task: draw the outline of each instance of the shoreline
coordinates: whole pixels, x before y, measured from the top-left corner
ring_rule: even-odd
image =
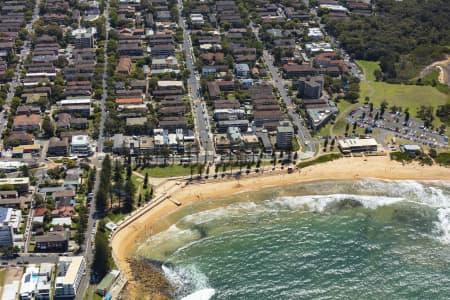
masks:
[[[124,222],[113,236],[111,242],[113,254],[120,268],[125,274],[129,282],[126,288],[129,295],[135,295],[140,291],[139,282],[134,281],[128,259],[133,256],[136,247],[151,234],[155,234],[167,228],[166,217],[184,207],[204,200],[224,197],[259,190],[292,185],[317,181],[346,180],[358,180],[367,178],[383,180],[450,181],[450,169],[436,165],[430,166],[421,166],[416,163],[404,164],[392,161],[387,157],[361,157],[343,158],[325,163],[304,168],[291,174],[266,172],[260,175],[249,177],[244,176],[240,179],[216,180],[210,182],[185,185],[181,182],[172,182],[172,186],[167,187],[163,186],[157,188],[157,195],[162,198],[156,201],[141,214]]]

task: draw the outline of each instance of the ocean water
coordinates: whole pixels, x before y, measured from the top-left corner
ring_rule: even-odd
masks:
[[[440,182],[421,183],[410,181],[361,180],[357,181],[320,182],[267,190],[220,199],[216,199],[182,209],[166,221],[172,224],[165,230],[151,237],[138,248],[138,255],[163,262],[163,270],[166,276],[176,288],[175,298],[184,300],[223,299],[450,299],[450,185]]]

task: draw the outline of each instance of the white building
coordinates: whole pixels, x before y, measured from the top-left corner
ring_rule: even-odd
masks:
[[[70,217],[61,217],[59,218],[53,218],[51,222],[52,225],[59,226],[70,226],[72,225],[72,221]]]
[[[5,161],[0,161],[0,171],[8,172],[17,171],[20,167],[25,166],[28,164],[18,161],[7,161],[3,160]]]
[[[349,13],[349,10],[345,7],[341,5],[329,4],[321,4],[320,7],[321,9],[325,9],[331,12]]]
[[[323,52],[334,52],[334,50],[330,43],[322,42],[312,42],[314,43],[309,43],[305,44],[305,49],[308,54],[313,55]]]
[[[154,143],[155,149],[159,149],[160,150],[165,148],[166,147],[172,151],[176,152],[179,151],[184,150],[184,135],[182,130],[176,130],[176,133],[168,133],[168,131],[160,128],[156,128],[158,129],[154,129]]]
[[[345,138],[338,141],[338,145],[340,150],[345,154],[355,152],[373,152],[377,151],[378,147],[378,144],[376,140],[372,138],[360,139],[362,138]]]
[[[12,246],[14,241],[13,238],[14,232],[17,233],[19,232],[20,224],[22,219],[22,215],[20,210],[9,208],[0,207],[0,247],[5,246]]]
[[[194,13],[190,15],[191,24],[194,26],[203,26],[204,24],[204,19],[202,14]]]
[[[183,88],[183,82],[181,81],[173,81],[159,80],[157,84],[159,89],[166,89],[164,88],[170,89]]]
[[[152,59],[152,61],[151,70],[152,74],[158,74],[162,73],[171,72],[179,73],[178,66],[178,61],[174,56],[170,56],[166,58],[158,58]]]
[[[70,97],[60,101],[59,103],[61,106],[78,105],[90,105],[91,103],[91,98],[89,97],[74,97],[70,98]]]
[[[309,28],[308,31],[308,38],[309,38],[313,41],[320,41],[324,39],[324,36],[320,28],[316,27],[312,28]]]
[[[86,263],[83,256],[75,256],[73,257],[60,257],[59,261],[58,266],[57,276],[55,280],[55,287],[54,291],[56,299],[74,297],[76,296],[81,280],[86,270]]]
[[[94,47],[95,35],[97,31],[95,27],[90,27],[92,28],[82,28],[76,29],[72,31],[72,38],[76,48],[92,48]]]
[[[37,279],[37,282],[35,294],[35,299],[38,300],[47,300],[51,299],[51,279],[46,276],[40,275],[39,275]]]
[[[83,156],[88,156],[92,154],[92,150],[91,145],[89,141],[89,139],[87,135],[74,135],[76,136],[72,136],[71,145],[71,151],[72,155]]]
[[[38,268],[34,266],[29,266],[26,270],[22,277],[21,285],[19,295],[20,293],[20,299],[23,300],[29,300],[33,299],[33,298],[37,283]]]

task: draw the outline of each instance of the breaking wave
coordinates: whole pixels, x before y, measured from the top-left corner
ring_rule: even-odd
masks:
[[[334,188],[317,190],[323,195],[281,196],[276,196],[268,200],[259,200],[232,203],[225,206],[193,213],[186,215],[168,229],[151,237],[145,244],[140,247],[141,255],[154,257],[155,253],[163,254],[158,258],[164,261],[170,261],[171,256],[199,242],[222,233],[245,229],[249,224],[268,221],[276,221],[287,213],[295,214],[302,213],[331,213],[341,210],[362,208],[372,210],[387,206],[399,205],[399,212],[408,207],[408,203],[417,207],[423,206],[427,207],[427,211],[432,211],[434,217],[430,224],[434,227],[433,237],[445,244],[450,244],[450,185],[443,182],[422,183],[411,181],[360,180],[340,185],[334,182]],[[199,299],[211,299],[216,294],[216,290],[209,285],[207,277],[195,265],[181,266],[163,265],[164,274],[176,288],[176,299],[186,300]],[[402,213],[398,213],[399,218],[411,218],[406,209]],[[313,185],[307,189],[314,189]]]
[[[163,265],[162,269],[166,277],[170,282],[176,289],[175,295],[176,299],[185,300],[208,300],[215,294],[215,290],[209,286],[207,276],[197,269],[195,265],[191,265],[182,267],[176,267]]]

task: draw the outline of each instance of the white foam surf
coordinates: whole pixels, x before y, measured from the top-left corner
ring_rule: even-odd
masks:
[[[183,300],[208,300],[216,293],[215,289],[214,289],[209,286],[208,279],[205,274],[204,274],[194,265],[170,267],[163,264],[162,269],[166,277],[173,286],[176,287],[176,298]]]
[[[336,203],[345,200],[353,200],[358,202],[368,209],[375,209],[382,206],[389,205],[407,200],[401,197],[390,197],[368,196],[349,194],[333,194],[331,195],[300,196],[294,197],[284,197],[268,202],[268,205],[275,207],[286,208],[292,210],[304,209],[304,210],[316,212],[322,212],[333,203]]]
[[[208,300],[212,298],[216,292],[214,289],[202,289],[187,296],[182,298],[181,300]]]
[[[209,229],[219,226],[225,231],[231,229],[230,225],[234,220],[251,222],[264,214],[276,215],[285,212],[325,212],[328,208],[341,201],[351,200],[356,204],[360,203],[365,209],[376,209],[380,207],[393,205],[403,202],[428,206],[436,210],[437,214],[437,220],[435,224],[436,232],[432,235],[444,244],[450,244],[450,199],[449,184],[428,185],[414,181],[361,180],[349,185],[337,188],[334,194],[323,195],[287,196],[264,201],[252,202],[240,202],[221,207],[184,216],[177,224],[172,226],[167,230],[152,237],[147,244],[151,247],[159,247],[170,241],[177,241],[177,247],[172,249],[173,253],[196,244],[199,240],[204,239],[199,232],[197,227]],[[216,291],[209,286],[207,277],[194,266],[172,267],[162,266],[164,273],[171,283],[177,287],[177,299],[186,300],[199,299],[197,300],[209,299],[215,295]]]

